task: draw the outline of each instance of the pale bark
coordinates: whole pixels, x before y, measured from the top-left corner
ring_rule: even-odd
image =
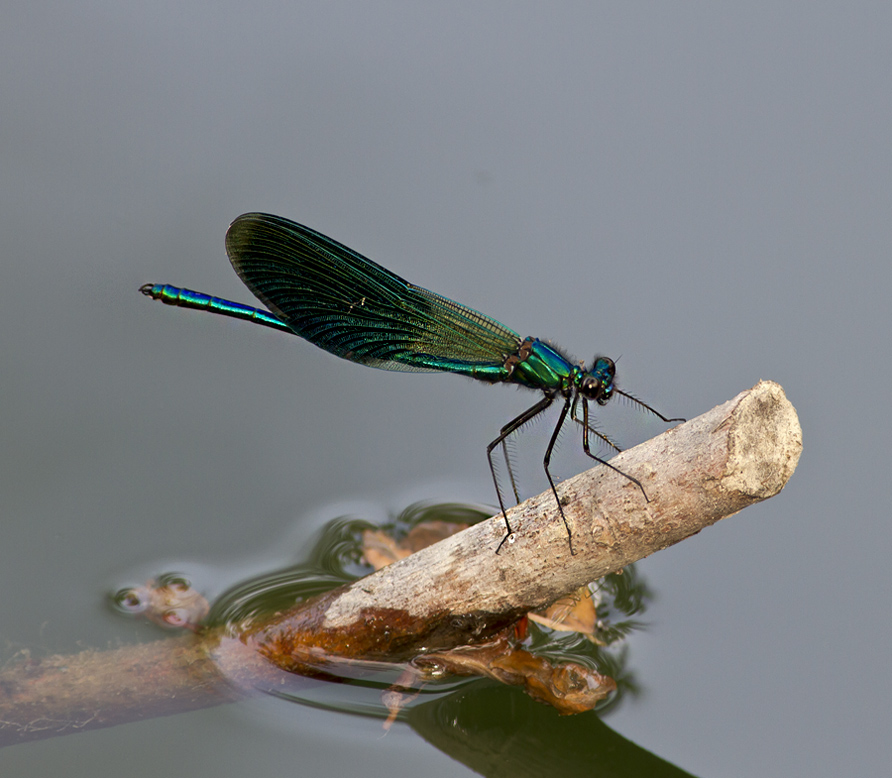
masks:
[[[323,648],[341,642],[359,655],[375,658],[448,647],[481,639],[526,613],[548,604],[583,585],[675,543],[744,508],[779,493],[795,469],[801,450],[801,431],[795,410],[778,384],[763,381],[733,399],[612,459],[611,465],[642,482],[649,502],[636,484],[610,468],[596,467],[557,486],[573,538],[573,555],[551,491],[526,501],[507,512],[516,539],[494,554],[505,534],[504,520],[498,515],[338,590],[318,606],[309,621],[301,611],[293,623],[285,616],[251,636],[270,658],[298,644]],[[385,627],[399,625],[399,633]],[[369,629],[377,623],[385,629]]]
[[[0,745],[185,711],[235,699],[240,689],[274,686],[277,670],[263,656],[284,668],[301,669],[322,655],[343,654],[353,658],[405,658],[423,649],[444,649],[486,638],[524,613],[539,608],[593,580],[677,542],[755,502],[779,493],[795,469],[802,446],[798,416],[779,385],[764,381],[722,405],[612,459],[611,464],[643,483],[649,502],[634,483],[606,467],[597,467],[559,485],[558,489],[573,536],[573,556],[550,490],[508,511],[516,539],[494,554],[505,533],[501,515],[489,519],[373,574],[285,613],[237,641],[210,635],[158,641],[152,644],[10,663],[0,671]]]

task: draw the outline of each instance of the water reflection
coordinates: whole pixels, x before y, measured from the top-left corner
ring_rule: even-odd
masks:
[[[255,623],[373,571],[373,561],[380,565],[382,552],[399,554],[401,547],[437,539],[424,537],[475,523],[488,517],[490,512],[473,505],[417,503],[409,507],[380,526],[359,517],[340,516],[321,528],[304,561],[235,584],[216,599],[201,626],[207,631],[221,632],[224,640],[235,640]],[[624,696],[637,690],[637,682],[628,667],[627,636],[643,626],[640,620],[651,594],[632,566],[592,584],[564,606],[553,608],[537,622],[533,618],[517,627],[517,645],[553,664],[573,663],[614,679],[617,689],[596,706],[600,713],[617,706]],[[303,705],[390,720],[409,720],[414,709],[476,687],[487,688],[489,683],[481,679],[429,672],[422,674],[414,665],[349,660],[329,662],[310,678],[282,672],[262,690]],[[146,614],[152,602],[159,601],[179,618],[186,610],[153,592],[137,588],[117,593],[117,606],[126,612]],[[189,600],[195,594],[183,588],[187,575],[157,577],[179,596]],[[171,626],[176,619],[159,617],[154,620]],[[509,689],[510,694],[523,696],[519,689]]]
[[[633,743],[612,730],[593,712],[564,717],[508,687],[483,682],[433,703],[415,707],[406,716],[407,724],[432,745],[478,773],[493,778],[540,778],[544,776],[603,778],[681,778],[689,774]]]

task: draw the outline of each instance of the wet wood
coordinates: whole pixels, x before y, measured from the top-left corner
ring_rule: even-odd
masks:
[[[0,671],[0,746],[104,727],[207,707],[233,701],[239,695],[234,688],[223,682],[219,671],[195,635],[102,651],[90,650],[67,656],[58,655],[39,658],[26,655],[15,658]]]

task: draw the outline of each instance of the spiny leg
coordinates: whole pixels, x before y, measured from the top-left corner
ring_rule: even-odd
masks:
[[[499,503],[505,523],[507,532],[496,550],[497,554],[513,532],[507,519],[507,515],[492,458],[492,452],[498,446],[503,445],[506,438],[551,405],[554,399],[553,395],[545,395],[541,400],[501,428],[499,436],[487,446],[487,456]]]
[[[604,440],[610,445],[617,448],[610,440],[590,427],[588,415],[588,401],[582,397],[583,417],[582,423],[583,429],[583,448],[585,453],[591,458],[618,473],[637,485],[641,491],[647,502],[649,502],[649,498],[640,481],[634,477],[624,472],[609,462],[597,456],[590,451],[589,438],[589,431],[591,431],[596,435]],[[574,407],[574,419],[576,418]]]
[[[506,467],[514,496],[516,505],[520,502],[520,498],[511,462],[507,444],[508,438],[502,440],[501,448],[504,456]]]
[[[614,393],[623,397],[632,404],[638,406],[642,409],[656,416],[664,422],[668,423],[677,422],[684,422],[687,420],[683,418],[668,418],[663,415],[647,404],[632,395],[614,388]]]
[[[572,544],[572,534],[564,513],[562,505],[549,469],[550,460],[553,449],[570,407],[571,397],[567,396],[548,446],[546,450],[543,462],[545,472],[556,500],[560,515],[567,531],[568,539],[571,555],[575,555]]]
[[[608,446],[613,449],[618,453],[622,453],[622,448],[605,434],[599,431],[590,425],[588,425],[588,431],[596,436],[604,442]],[[578,418],[577,413],[577,401],[581,399],[578,395],[574,399],[571,411],[571,416],[575,422],[581,426],[586,426],[582,419]]]

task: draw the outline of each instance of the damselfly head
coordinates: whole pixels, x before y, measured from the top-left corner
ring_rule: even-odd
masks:
[[[596,401],[600,405],[605,405],[610,399],[614,390],[615,365],[612,359],[604,357],[596,357],[592,369],[587,372],[579,384],[579,391],[585,398]]]

